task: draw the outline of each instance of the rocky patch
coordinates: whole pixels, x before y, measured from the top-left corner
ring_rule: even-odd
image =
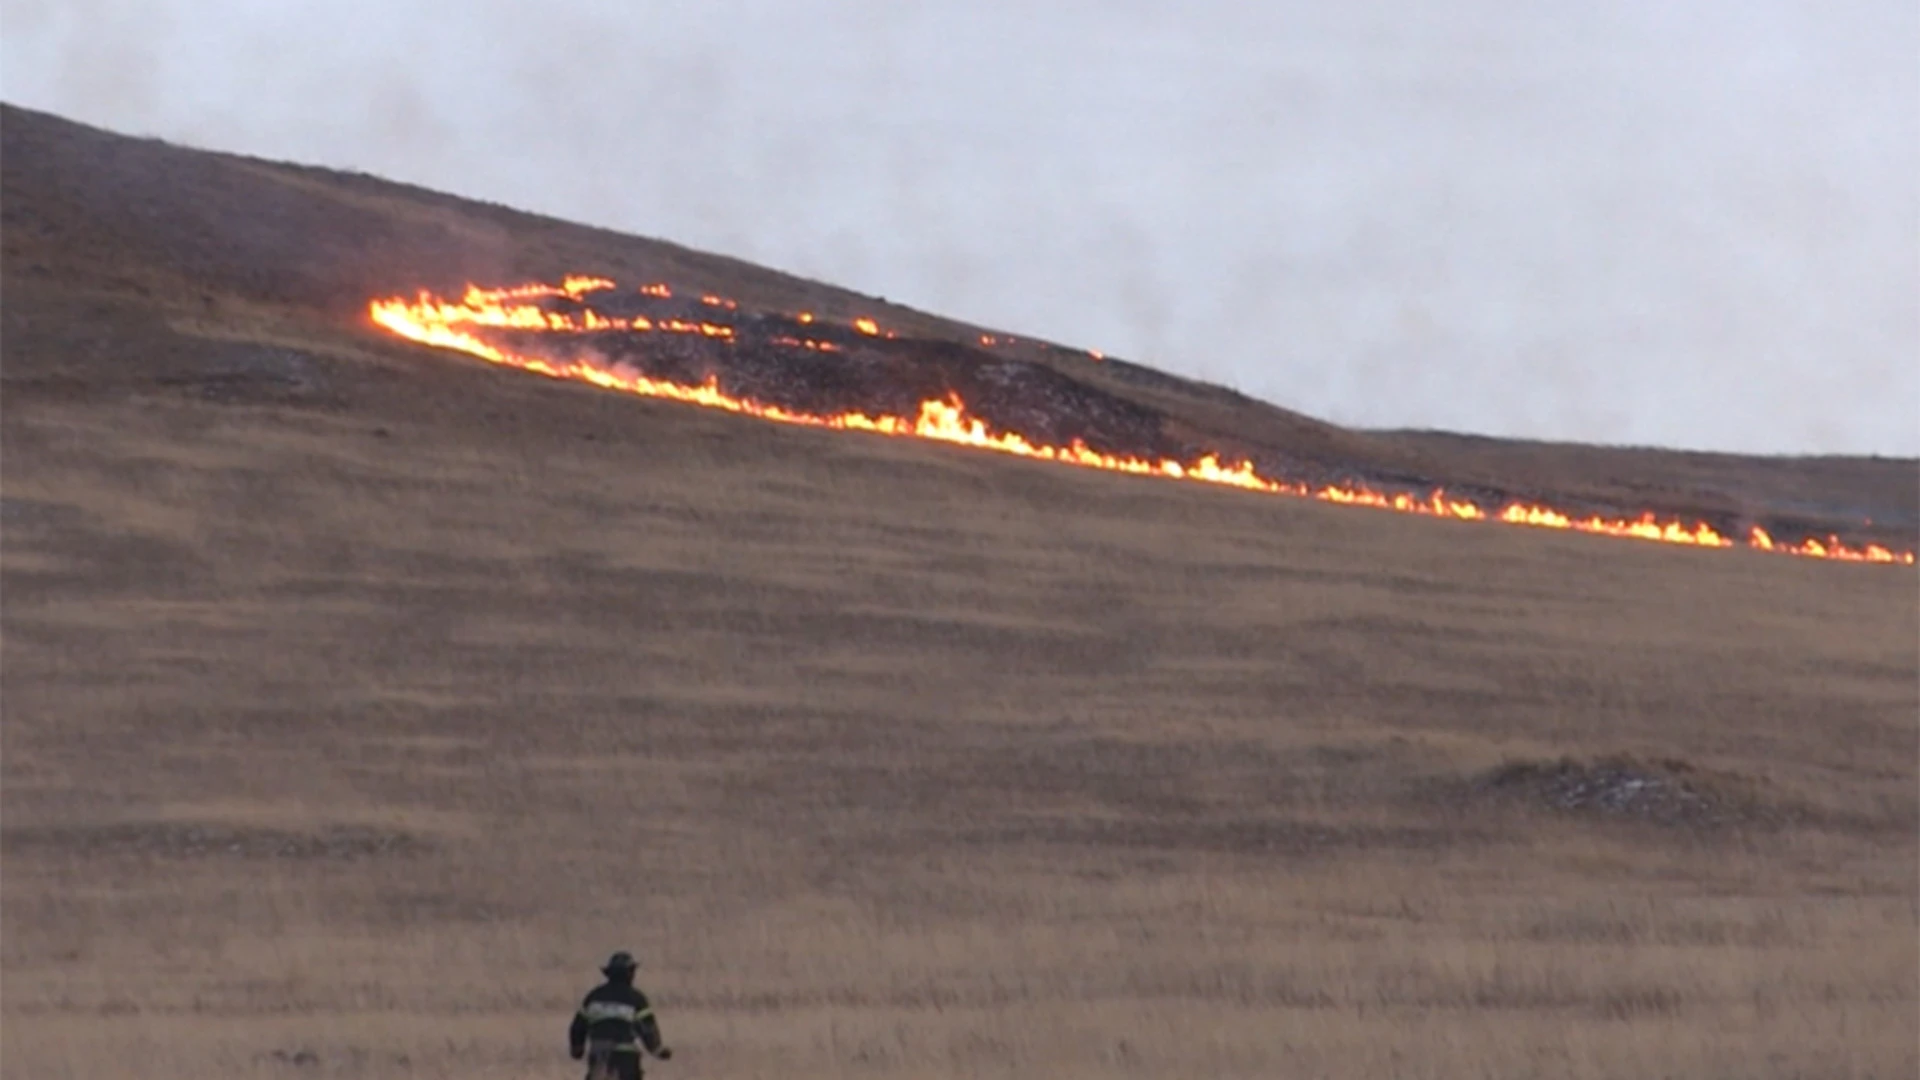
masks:
[[[1791,808],[1763,798],[1758,785],[1744,778],[1703,770],[1679,760],[1642,761],[1625,755],[1591,760],[1571,759],[1510,761],[1477,777],[1472,788],[1481,796],[1585,818],[1638,821],[1667,826],[1757,824],[1782,824],[1797,816]]]

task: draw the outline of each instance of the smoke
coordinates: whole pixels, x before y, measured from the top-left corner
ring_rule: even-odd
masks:
[[[1075,4],[477,3],[274,5],[113,0],[7,1],[0,11],[0,92],[9,100],[139,134],[367,171],[740,256],[975,321],[1153,363],[1345,423],[1754,451],[1920,453],[1920,8],[1902,0],[1507,5],[1494,3]]]

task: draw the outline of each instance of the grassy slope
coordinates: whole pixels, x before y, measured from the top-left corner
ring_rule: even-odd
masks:
[[[47,278],[135,298],[142,307],[168,309],[176,319],[203,317],[224,334],[264,305],[279,322],[295,320],[334,345],[359,325],[368,298],[428,288],[450,293],[469,281],[555,280],[569,272],[604,274],[624,283],[665,280],[686,291],[719,292],[752,308],[813,311],[836,320],[867,313],[910,336],[972,342],[980,329],[722,257],[549,219],[366,177],[207,153],[113,135],[26,110],[0,106],[6,193],[4,243],[16,277]],[[1555,502],[1610,513],[1658,512],[1766,524],[1788,535],[1821,529],[1910,548],[1920,523],[1920,490],[1913,461],[1866,458],[1764,459],[1347,430],[1227,391],[1122,363],[1089,365],[1081,353],[1030,343],[1001,353],[1052,365],[1072,377],[1154,408],[1198,442],[1281,461],[1309,477],[1359,476]],[[115,360],[112,375],[137,375]]]
[[[1913,1075],[1917,621],[1913,573],[1432,523],[1023,464],[910,443],[783,429],[481,369],[378,340],[351,317],[363,292],[471,274],[490,243],[502,276],[535,276],[584,258],[631,278],[665,276],[780,305],[808,285],[686,253],[376,185],[186,154],[102,194],[111,155],[152,151],[7,113],[0,554],[3,605],[4,1071],[24,1076],[146,1075],[560,1076],[559,1031],[600,954],[636,947],[680,1056],[660,1076]],[[1491,798],[1475,782],[1502,761],[1617,754],[1681,760],[1739,799],[1730,822],[1660,827]],[[321,206],[372,216],[352,244],[316,237],[308,264],[277,249]]]

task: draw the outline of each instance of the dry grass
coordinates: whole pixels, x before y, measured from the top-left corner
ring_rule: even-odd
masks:
[[[365,296],[398,288],[598,270],[834,314],[866,300],[709,257],[354,178],[188,154],[6,110],[0,508],[0,1066],[9,1078],[569,1077],[561,1031],[599,959],[633,947],[678,1056],[654,1076],[1914,1077],[1915,1054],[1920,624],[1912,573],[1439,523],[1031,465],[911,443],[786,429],[489,371],[389,344],[350,324]],[[1911,462],[1770,462],[1361,436],[1162,379],[1151,391],[1183,422],[1413,471],[1715,506],[1913,522]],[[1620,814],[1552,785],[1627,768],[1688,787],[1712,812]],[[952,335],[953,325],[890,309],[887,324]]]
[[[104,394],[13,393],[5,415],[5,1062],[10,1076],[173,1076],[569,1076],[560,1030],[602,953],[635,947],[678,1056],[659,1076],[1914,1076],[1916,610],[1912,574],[1440,524],[1039,467],[884,440],[782,430],[404,355],[370,368],[336,341],[326,407],[210,401],[178,386]],[[1496,797],[1479,783],[1506,762],[1625,754],[1733,778],[1758,814],[1710,824],[1650,825]]]

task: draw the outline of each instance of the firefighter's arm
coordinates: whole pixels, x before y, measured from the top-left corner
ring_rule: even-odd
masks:
[[[569,1042],[569,1052],[572,1059],[579,1060],[584,1057],[589,1026],[583,1005],[576,1013],[570,1025],[568,1036]]]
[[[634,1021],[635,1027],[642,1044],[648,1051],[661,1060],[666,1060],[672,1057],[671,1049],[665,1046],[655,1017],[649,1004],[641,994],[641,1002]]]

